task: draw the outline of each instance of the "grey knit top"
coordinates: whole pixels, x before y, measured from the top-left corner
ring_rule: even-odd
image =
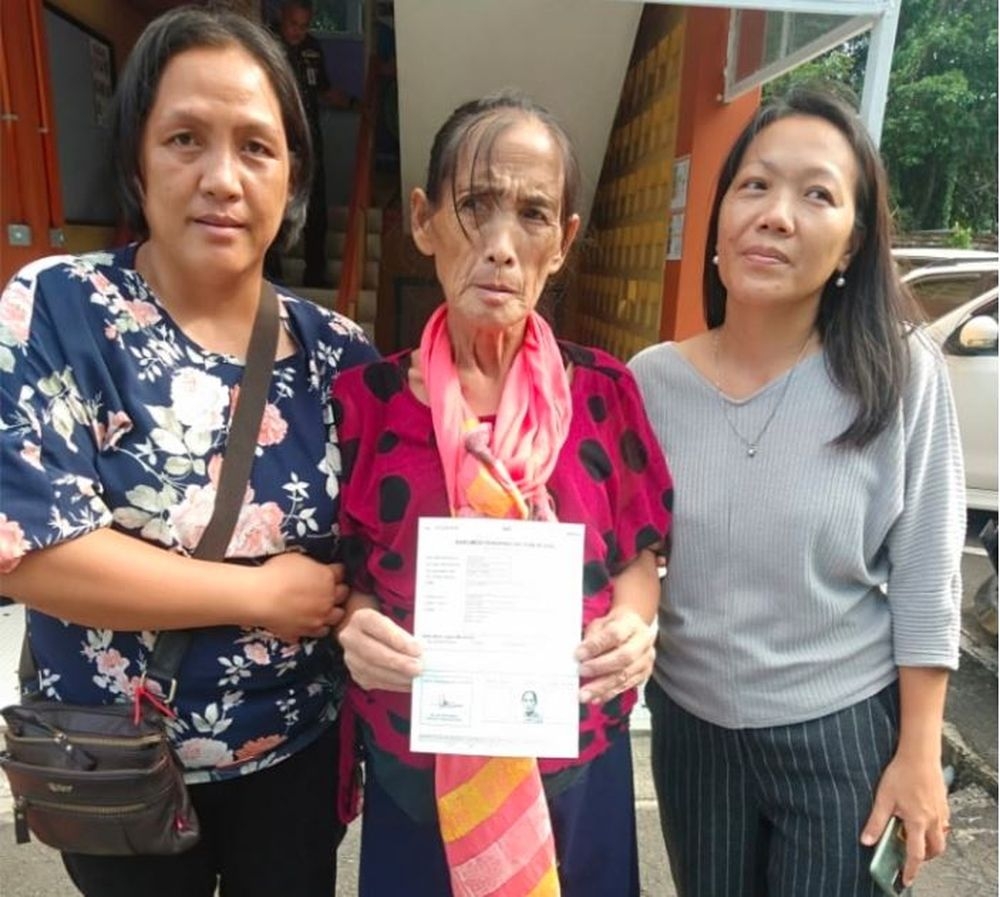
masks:
[[[789,372],[742,401],[726,399],[668,342],[637,354],[631,363],[676,483],[672,551],[660,603],[655,678],[673,700],[702,719],[729,728],[783,725],[824,716],[871,696],[897,677],[897,666],[957,666],[961,591],[959,565],[965,530],[964,479],[957,423],[942,356],[922,333],[910,336],[912,367],[898,414],[883,433],[861,450],[831,445],[854,417],[856,403],[834,385],[821,352],[805,358]],[[752,442],[780,400],[752,458],[737,433]]]

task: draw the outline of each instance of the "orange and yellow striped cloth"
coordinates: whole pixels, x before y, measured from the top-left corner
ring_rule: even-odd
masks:
[[[524,338],[505,380],[494,422],[480,421],[464,400],[447,327],[447,305],[441,305],[424,328],[418,361],[430,403],[438,451],[441,457],[452,514],[503,518],[555,520],[555,515],[546,484],[568,433],[572,414],[569,380],[554,335],[544,320],[533,312],[526,321]],[[435,756],[435,786],[439,823],[451,877],[453,897],[560,897],[552,826],[536,759],[447,755]]]
[[[451,876],[453,897],[557,897],[560,893],[551,823],[536,758],[482,757],[438,754],[435,763],[435,786],[440,827]],[[488,451],[489,426],[473,418],[462,424],[468,455],[458,478],[465,483],[467,510],[486,516],[528,518],[528,506],[502,463]]]
[[[440,825],[450,869],[454,897],[557,897],[560,893],[551,823],[536,759],[532,758],[481,757],[438,755],[435,770],[437,801]]]

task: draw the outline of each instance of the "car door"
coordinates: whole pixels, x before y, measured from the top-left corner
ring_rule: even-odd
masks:
[[[996,511],[998,480],[998,356],[996,342],[981,341],[979,345],[963,345],[962,332],[966,325],[975,318],[985,317],[997,322],[998,308],[997,289],[970,304],[968,312],[961,317],[944,340],[942,347],[947,363],[956,406],[966,469],[967,494],[970,507]]]

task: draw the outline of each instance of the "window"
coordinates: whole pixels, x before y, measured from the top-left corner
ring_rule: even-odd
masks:
[[[736,10],[731,18],[729,56],[727,64],[725,96],[727,100],[775,78],[801,64],[871,28],[875,21],[873,15],[839,15],[823,13],[803,13],[757,10]]]
[[[996,266],[983,265],[941,270],[923,269],[913,272],[904,279],[930,322],[934,320],[997,286],[998,278]]]
[[[348,35],[360,35],[363,30],[363,0],[312,0],[313,13],[310,30],[315,36],[347,34]],[[274,28],[280,17],[282,0],[262,0],[262,18],[266,22]]]

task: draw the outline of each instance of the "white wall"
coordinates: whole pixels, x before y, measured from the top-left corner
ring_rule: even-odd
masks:
[[[584,224],[588,217],[641,13],[642,3],[624,3],[611,0],[395,0],[395,19],[401,141],[401,170],[403,195],[407,202],[412,187],[424,185],[430,148],[434,134],[453,109],[465,101],[505,87],[520,88],[551,111],[567,129],[579,154],[583,178],[582,205]]]

